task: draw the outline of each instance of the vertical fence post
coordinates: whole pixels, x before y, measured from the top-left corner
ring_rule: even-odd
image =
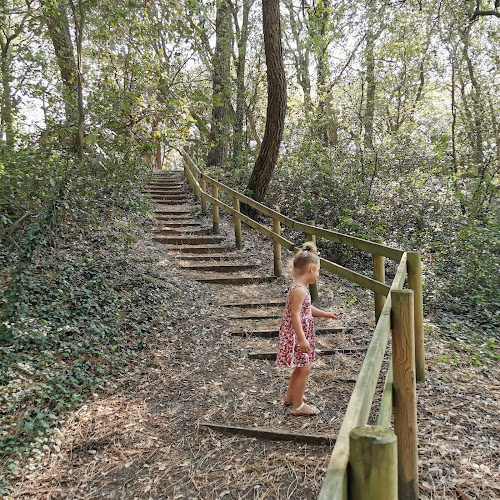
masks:
[[[201,205],[202,213],[206,215],[207,209],[207,203],[205,194],[206,192],[206,183],[204,178],[202,177],[199,182],[200,183],[201,193],[200,192],[201,198]]]
[[[385,258],[382,256],[373,254],[373,273],[374,279],[385,284]],[[374,293],[375,315],[375,322],[377,322],[380,316],[382,310],[384,306],[386,299],[385,295]],[[378,237],[372,239],[375,243],[383,244],[382,238]]]
[[[309,289],[311,297],[311,301],[316,301],[318,297],[318,286],[317,282],[309,286]],[[315,235],[310,234],[306,234],[306,241],[310,241],[316,244],[316,239]],[[311,220],[312,221],[306,221],[306,224],[313,226],[315,225],[315,221]]]
[[[398,500],[397,461],[397,438],[391,429],[377,426],[364,426],[353,429],[349,434],[349,500]]]
[[[394,430],[397,437],[398,459],[398,499],[403,500],[418,500],[417,436],[416,393],[415,368],[414,323],[414,295],[412,290],[393,290],[391,294],[392,300],[392,335],[393,369],[394,417]]]
[[[408,287],[414,292],[414,320],[415,342],[415,354],[416,376],[416,381],[421,381],[425,380],[425,360],[424,337],[423,312],[422,276],[421,265],[421,257],[420,252],[407,252]]]
[[[235,234],[235,238],[236,248],[241,251],[242,247],[242,236],[241,223],[241,219],[235,215],[233,218],[234,222]],[[238,198],[234,195],[233,196],[232,205],[235,210],[239,213],[240,211],[240,202]]]
[[[213,229],[213,233],[218,234],[219,232],[219,206],[212,202]],[[216,185],[212,185],[212,197],[217,200],[218,200],[218,193],[219,191],[217,186]]]
[[[281,249],[281,244],[273,240],[274,265],[274,275],[278,277],[282,276],[282,272]],[[278,235],[281,235],[281,228],[279,219],[273,219],[273,232]]]

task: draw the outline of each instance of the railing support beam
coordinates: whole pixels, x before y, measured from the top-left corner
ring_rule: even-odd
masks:
[[[385,284],[385,258],[380,255],[373,254],[373,275],[374,279],[380,282]],[[385,303],[386,297],[383,295],[375,293],[374,295],[375,313],[375,322],[377,322],[379,318]],[[377,243],[383,244],[383,239],[378,237],[371,240]]]
[[[309,285],[309,289],[311,297],[311,301],[314,302],[318,299],[318,286],[317,282]],[[306,241],[308,241],[312,242],[316,245],[316,236],[311,234],[306,234]],[[315,226],[315,221],[307,221],[306,224],[313,226]]]
[[[421,263],[421,257],[420,252],[407,252],[408,287],[414,292],[414,321],[415,343],[415,360],[416,380],[421,381],[425,380],[425,360],[424,337],[423,310],[422,278]]]
[[[418,500],[417,434],[416,390],[415,369],[414,320],[414,295],[413,290],[391,290],[392,302],[392,334],[393,368],[394,418],[394,429],[398,443],[398,500]]]
[[[238,250],[242,250],[242,237],[241,220],[237,215],[233,216],[235,233],[235,243]],[[232,204],[235,211],[239,213],[240,211],[240,202],[234,195]]]
[[[219,232],[219,207],[216,203],[212,203],[212,208],[213,228],[213,232],[216,234],[220,233]],[[212,185],[212,195],[214,199],[218,200],[218,196],[219,190],[217,186],[216,185]]]
[[[274,266],[274,275],[278,277],[282,277],[282,270],[281,249],[281,245],[279,242],[273,241]],[[273,219],[273,232],[278,235],[281,235],[281,228],[279,219]]]
[[[349,500],[398,500],[397,461],[397,439],[395,435],[390,429],[376,426],[363,426],[351,430],[349,438]]]

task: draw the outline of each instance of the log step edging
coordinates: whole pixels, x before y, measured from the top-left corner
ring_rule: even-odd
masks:
[[[285,306],[286,302],[284,301],[265,301],[257,302],[235,303],[228,303],[220,304],[221,307],[234,307],[249,308],[270,307],[281,306]]]
[[[224,272],[232,272],[243,271],[257,268],[258,264],[219,263],[217,264],[206,264],[184,265],[180,265],[181,268],[186,269],[203,271]]]
[[[216,254],[223,252],[229,252],[234,251],[234,247],[230,246],[208,246],[206,245],[202,246],[198,246],[190,245],[192,246],[169,245],[165,245],[165,249],[178,252],[207,254],[212,252]]]
[[[220,284],[225,284],[238,285],[247,284],[264,283],[273,282],[277,278],[274,276],[256,276],[240,277],[234,276],[236,277],[225,277],[203,278],[195,278],[196,281],[205,283]]]
[[[326,355],[334,355],[338,353],[350,353],[365,352],[368,348],[368,346],[364,347],[356,348],[345,348],[325,349],[321,349],[317,348],[316,352],[319,356]],[[250,359],[269,360],[276,360],[277,352],[275,351],[258,351],[249,353],[248,356]]]
[[[218,431],[242,435],[250,437],[281,441],[288,441],[327,446],[334,446],[336,438],[330,436],[318,434],[305,434],[277,429],[269,429],[261,427],[248,427],[228,425],[219,424],[208,422],[199,422],[199,426],[208,428]]]
[[[177,237],[171,236],[160,236],[156,237],[153,237],[153,240],[159,243],[162,243],[170,245],[190,245],[211,244],[221,243],[225,241],[225,237],[213,236],[192,236],[194,237],[186,236],[181,236]]]
[[[230,336],[255,336],[267,338],[273,338],[279,336],[279,329],[267,329],[265,330],[260,330],[246,331],[248,330],[230,332]],[[315,329],[315,333],[322,335],[331,334],[335,334],[345,332],[345,328],[339,327],[319,327]]]

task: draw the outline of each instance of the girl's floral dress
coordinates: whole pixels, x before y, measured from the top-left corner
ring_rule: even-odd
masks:
[[[310,349],[309,353],[301,353],[298,340],[292,325],[291,318],[291,306],[290,295],[293,290],[303,285],[294,285],[290,287],[285,307],[285,313],[282,319],[279,335],[276,366],[299,367],[303,367],[308,366],[315,361],[315,344],[314,323],[311,308],[311,299],[309,291],[306,288],[307,294],[300,312],[300,318],[305,336],[310,345]]]

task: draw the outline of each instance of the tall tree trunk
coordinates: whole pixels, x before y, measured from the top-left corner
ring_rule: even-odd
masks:
[[[314,10],[310,12],[310,17],[312,21],[310,28],[310,38],[315,41],[315,49],[317,61],[317,91],[318,95],[317,116],[318,121],[316,128],[320,131],[321,137],[325,147],[333,145],[337,145],[337,133],[338,125],[331,92],[330,79],[331,79],[328,55],[329,35],[329,29],[328,25],[331,12],[330,0],[319,0]]]
[[[310,111],[312,102],[311,93],[311,80],[309,70],[309,49],[308,44],[303,42],[303,35],[301,38],[301,28],[303,24],[299,19],[300,13],[296,17],[293,0],[286,0],[286,4],[289,12],[289,16],[290,28],[292,33],[293,41],[295,45],[294,47],[289,47],[290,54],[293,58],[298,83],[302,89],[303,93],[303,102],[306,114]]]
[[[15,138],[13,124],[13,110],[10,84],[12,79],[11,70],[11,63],[10,44],[0,31],[1,61],[2,95],[1,117],[2,133],[5,137],[6,142],[9,146],[13,146]]]
[[[212,118],[210,138],[210,148],[207,157],[207,166],[216,165],[226,165],[228,154],[228,144],[230,125],[230,107],[231,85],[230,70],[231,52],[232,32],[231,13],[229,4],[229,0],[219,0],[217,9],[216,20],[216,45],[213,58],[213,73]]]
[[[80,129],[79,90],[79,77],[77,64],[75,60],[74,49],[70,34],[68,15],[65,6],[59,1],[42,0],[42,4],[45,12],[45,20],[53,46],[62,81],[62,91],[65,108],[66,122],[73,139],[72,149],[79,152],[83,146],[81,143]]]
[[[246,158],[243,154],[244,148],[244,139],[243,130],[246,112],[245,93],[245,88],[246,60],[248,36],[250,31],[249,18],[250,10],[255,0],[245,0],[243,3],[243,12],[241,29],[239,29],[238,18],[238,12],[234,8],[233,15],[234,21],[237,33],[238,55],[236,62],[236,79],[237,81],[236,112],[233,129],[233,164],[236,166],[242,166],[246,164]]]
[[[366,98],[365,108],[363,118],[364,132],[363,141],[365,149],[373,149],[373,131],[375,104],[376,83],[375,76],[375,64],[374,49],[376,36],[374,30],[375,4],[375,0],[368,0],[368,25],[366,35],[365,60]]]
[[[260,202],[264,199],[279,153],[279,148],[283,134],[286,109],[286,79],[283,60],[281,37],[281,29],[279,7],[279,0],[262,0],[264,41],[266,58],[268,95],[266,123],[265,131],[261,147],[247,187],[253,199]],[[252,213],[251,209],[246,212]]]

